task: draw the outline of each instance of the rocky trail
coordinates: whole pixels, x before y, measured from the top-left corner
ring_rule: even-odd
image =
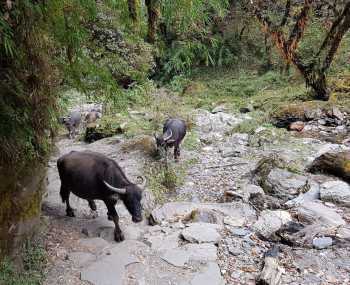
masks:
[[[65,217],[65,205],[60,202],[59,191],[60,183],[56,165],[57,157],[72,150],[90,150],[102,153],[116,160],[132,180],[142,173],[144,164],[151,159],[139,150],[125,152],[123,146],[129,140],[122,136],[103,139],[90,144],[64,139],[58,140],[56,153],[52,156],[48,168],[48,192],[43,204],[43,214],[48,226],[46,245],[49,255],[49,264],[47,278],[44,284],[80,284],[113,285],[173,284],[183,285],[260,284],[350,284],[350,186],[336,177],[309,173],[304,170],[317,156],[330,151],[350,150],[345,145],[329,143],[315,139],[295,137],[292,133],[269,127],[259,127],[253,134],[230,133],[234,125],[250,119],[248,114],[229,114],[221,110],[213,113],[203,110],[193,110],[195,125],[192,131],[196,133],[199,147],[195,150],[182,149],[181,164],[189,160],[194,161],[188,168],[184,183],[176,189],[176,195],[171,195],[163,205],[156,205],[150,192],[146,191],[144,199],[144,207],[152,216],[139,224],[133,224],[130,216],[122,204],[117,205],[121,228],[125,235],[125,241],[116,244],[113,239],[114,224],[107,219],[107,212],[103,204],[97,200],[98,216],[91,212],[87,202],[72,195],[71,202],[76,214],[75,218]]]

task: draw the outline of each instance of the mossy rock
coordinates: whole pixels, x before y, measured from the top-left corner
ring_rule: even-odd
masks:
[[[270,155],[272,156],[262,158],[257,164],[256,168],[252,171],[252,179],[254,183],[260,186],[264,189],[267,189],[266,180],[272,169],[276,168],[280,168],[283,169],[287,168],[287,163],[277,155]]]
[[[308,102],[302,102],[290,104],[283,106],[277,110],[273,112],[270,116],[271,118],[271,122],[276,126],[282,128],[286,128],[292,123],[298,121],[307,121],[319,118],[322,114],[322,110],[326,108],[327,110],[327,103],[323,102],[315,101],[310,101]]]
[[[88,124],[86,128],[84,139],[85,142],[91,143],[98,140],[105,138],[115,136],[113,135],[121,134],[125,132],[125,126],[117,121],[117,119],[112,116],[105,116],[100,120],[95,123]]]
[[[157,156],[157,150],[155,142],[155,140],[152,136],[144,135],[143,135],[130,140],[124,143],[123,144],[121,148],[124,152],[141,151],[146,154],[153,157]]]

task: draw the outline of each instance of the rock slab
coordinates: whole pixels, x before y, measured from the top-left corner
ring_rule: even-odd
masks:
[[[350,207],[350,186],[346,183],[342,181],[329,181],[322,184],[321,185],[320,193],[321,199],[321,200],[326,201],[328,201],[340,204],[345,206]]]
[[[218,243],[221,237],[218,231],[221,227],[217,225],[213,224],[205,223],[193,223],[189,225],[189,227],[184,229],[181,234],[184,239],[192,243]]]

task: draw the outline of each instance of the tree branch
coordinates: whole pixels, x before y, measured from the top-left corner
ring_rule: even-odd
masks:
[[[287,0],[286,6],[285,8],[285,12],[283,17],[279,26],[282,27],[286,25],[289,15],[290,16],[291,0]]]

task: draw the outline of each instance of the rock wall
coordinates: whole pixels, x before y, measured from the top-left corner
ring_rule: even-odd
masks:
[[[0,174],[0,247],[0,260],[5,256],[13,257],[15,261],[20,261],[22,244],[29,238],[33,237],[39,225],[40,220],[42,193],[43,195],[46,185],[46,169],[41,165],[39,166],[34,166],[20,173],[16,173],[16,169],[7,170],[1,169]]]

